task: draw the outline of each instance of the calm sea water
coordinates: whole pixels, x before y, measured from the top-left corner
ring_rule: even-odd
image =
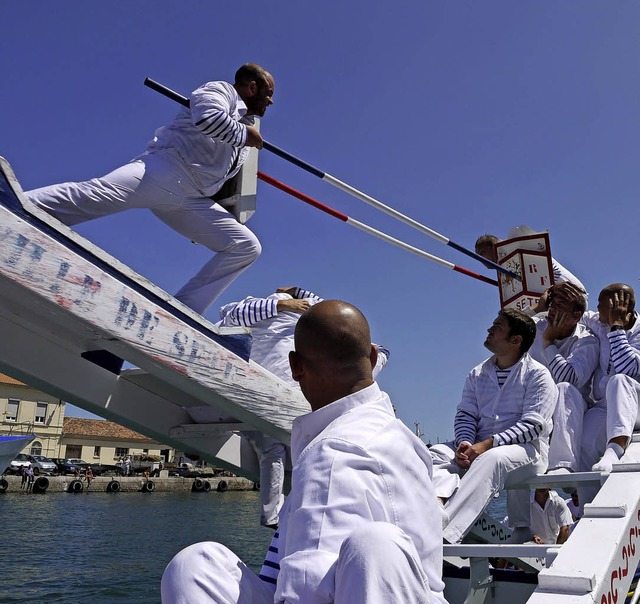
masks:
[[[156,603],[160,601],[160,579],[167,562],[182,548],[198,541],[211,540],[220,542],[231,548],[254,570],[258,571],[274,531],[259,526],[258,492],[194,493],[123,493],[113,494],[88,492],[80,495],[6,493],[0,496],[0,603],[88,603],[94,604],[125,602]]]
[[[160,599],[160,578],[167,563],[180,549],[198,541],[210,540],[224,543],[257,572],[273,534],[272,530],[260,527],[258,521],[258,492],[194,493],[123,493],[113,494],[88,492],[80,495],[7,493],[0,495],[0,604],[19,603],[158,603]],[[491,503],[488,511],[500,520],[507,513],[503,495]]]

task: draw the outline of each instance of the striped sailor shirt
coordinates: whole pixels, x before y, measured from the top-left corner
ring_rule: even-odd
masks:
[[[291,384],[295,384],[291,376],[288,355],[290,351],[294,349],[294,332],[300,313],[286,311],[278,312],[277,307],[278,301],[284,299],[306,299],[312,306],[323,299],[308,290],[296,288],[293,296],[286,293],[275,293],[265,298],[248,297],[239,302],[230,303],[222,307],[220,311],[221,320],[220,325],[225,326],[242,326],[251,328],[253,337],[251,355],[251,359],[283,380]]]
[[[305,299],[312,305],[324,300],[311,291],[296,287],[293,296],[286,293],[275,293],[265,298],[248,297],[239,302],[230,303],[220,309],[221,320],[219,324],[227,327],[234,326],[251,327],[253,338],[250,359],[290,384],[295,384],[291,376],[288,355],[294,348],[294,332],[300,313],[287,311],[277,312],[277,301],[284,299]],[[378,346],[378,361],[373,372],[374,380],[388,361],[390,354],[385,347]]]
[[[556,383],[567,382],[580,390],[587,401],[590,395],[591,385],[591,379],[598,365],[599,353],[599,342],[597,337],[582,324],[578,323],[572,334],[566,338],[557,341],[544,349],[543,334],[548,324],[548,318],[541,316],[537,316],[533,318],[536,323],[536,338],[529,352],[533,358],[547,367]]]
[[[588,310],[583,316],[582,321],[589,329],[595,333],[600,342],[600,362],[594,377],[593,390],[593,395],[596,401],[604,399],[607,382],[612,375],[624,374],[640,382],[640,319],[638,313],[634,314],[635,322],[631,329],[610,331],[610,325],[600,322],[598,312]]]
[[[247,137],[247,125],[254,125],[254,116],[247,116],[247,107],[233,86],[227,82],[217,81],[207,83],[195,90],[190,96],[190,107],[181,109],[171,123],[156,130],[154,138],[148,145],[148,152],[169,151],[169,155],[190,179],[197,190],[207,197],[215,194],[225,181],[237,173],[246,159],[249,149],[246,145]]]
[[[551,429],[551,421],[557,398],[557,389],[548,370],[526,353],[511,369],[508,377],[501,388],[498,380],[497,369],[493,357],[474,368],[467,377],[463,391],[462,400],[458,406],[454,422],[455,442],[456,448],[463,440],[474,444],[493,437],[493,446],[500,446],[530,442],[538,448],[538,443],[541,438],[547,439]]]
[[[259,578],[267,584],[273,591],[275,593],[278,575],[280,570],[280,560],[282,556],[279,551],[279,531],[276,531],[268,549],[259,574]]]

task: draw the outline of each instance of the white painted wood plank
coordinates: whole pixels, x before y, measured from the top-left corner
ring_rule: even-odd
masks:
[[[13,311],[20,321],[31,326],[34,333],[42,330],[52,340],[71,351],[105,349],[127,360],[159,379],[157,384],[167,384],[166,392],[182,392],[285,442],[288,438],[292,420],[310,409],[301,394],[254,363],[247,363],[202,332],[202,325],[197,329],[154,301],[155,293],[146,281],[101,251],[97,255],[121,269],[123,275],[144,289],[133,287],[97,266],[95,261],[70,248],[66,240],[53,234],[47,234],[0,205],[0,276],[2,304]],[[95,253],[95,246],[88,245],[76,234],[70,233],[70,239]],[[67,228],[48,217],[49,224],[56,223],[61,233]],[[211,324],[199,319],[206,327]]]

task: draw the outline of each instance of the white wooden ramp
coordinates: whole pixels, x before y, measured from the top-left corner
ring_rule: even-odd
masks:
[[[166,293],[27,201],[7,161],[0,157],[0,370],[48,393],[184,451],[190,452],[257,480],[256,456],[238,435],[242,430],[257,429],[288,444],[292,420],[310,409],[301,394],[247,358],[250,350],[250,333],[243,329],[220,330]],[[221,420],[213,424],[194,424],[186,408],[209,406]],[[121,360],[125,360],[139,369],[120,371]]]

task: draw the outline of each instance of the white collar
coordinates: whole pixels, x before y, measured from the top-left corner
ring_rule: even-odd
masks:
[[[294,420],[292,427],[292,437],[291,444],[292,460],[294,464],[306,446],[312,441],[330,424],[339,417],[366,403],[376,400],[381,402],[390,414],[394,415],[393,408],[387,396],[380,390],[376,382],[357,392],[337,400],[317,410],[299,417]]]

